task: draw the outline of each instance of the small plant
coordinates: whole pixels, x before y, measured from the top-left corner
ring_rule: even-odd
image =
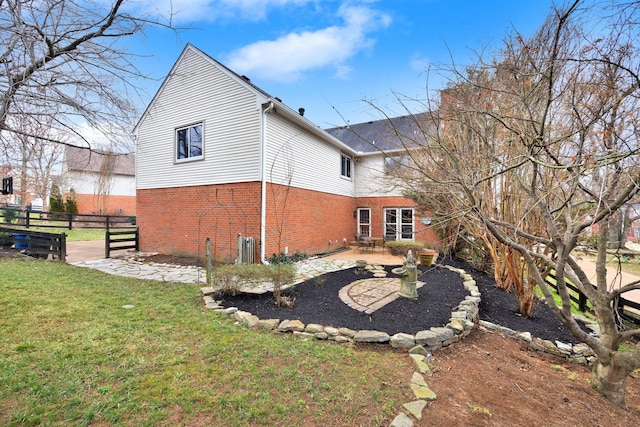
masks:
[[[475,412],[481,413],[488,416],[490,419],[492,416],[492,415],[488,408],[484,407],[479,407],[473,404],[469,403],[467,403],[468,408]]]
[[[293,297],[286,295],[281,295],[280,298],[279,303],[277,300],[276,303],[279,307],[285,307],[290,308],[294,306],[296,301],[295,297]]]
[[[133,226],[135,226],[137,222],[137,219],[135,215],[130,215],[128,218],[128,222]]]
[[[399,241],[391,241],[387,242],[385,246],[389,251],[390,254],[394,256],[405,257],[407,256],[409,250],[411,250],[415,257],[418,253],[418,252],[426,246],[420,242],[397,240]]]
[[[266,260],[271,264],[276,264],[274,265],[283,264],[293,264],[299,261],[304,260],[308,258],[307,254],[296,251],[293,255],[286,255],[283,251],[279,254],[274,254]]]
[[[13,245],[14,241],[14,239],[11,233],[1,232],[0,233],[0,247],[8,247]]]

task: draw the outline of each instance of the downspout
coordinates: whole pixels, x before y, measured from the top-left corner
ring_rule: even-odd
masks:
[[[261,202],[260,237],[260,261],[264,264],[269,264],[265,257],[266,245],[266,181],[267,161],[266,157],[267,153],[267,114],[275,109],[274,102],[270,101],[267,107],[263,110],[262,115],[261,150],[262,157],[261,168]]]

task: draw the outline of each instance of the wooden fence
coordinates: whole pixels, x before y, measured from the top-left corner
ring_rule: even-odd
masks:
[[[75,214],[59,212],[50,212],[26,210],[22,210],[10,208],[2,208],[0,212],[3,222],[10,224],[14,227],[23,227],[27,229],[31,227],[46,228],[59,228],[71,230],[77,228],[104,229],[108,223],[112,227],[130,227],[135,225],[135,216],[109,215],[79,214]]]
[[[113,251],[131,249],[139,250],[139,231],[137,227],[132,227],[124,228],[120,227],[112,229],[107,221],[106,227],[105,240],[105,258],[110,258]]]
[[[635,325],[640,325],[640,304],[626,299],[621,296],[617,296],[613,303],[616,311],[620,319]],[[580,311],[584,312],[590,310],[587,304],[588,300],[587,298],[573,283],[566,281],[567,288],[572,292],[569,292],[571,300],[577,303]],[[557,291],[556,277],[552,272],[547,276],[546,281],[551,287]]]
[[[50,255],[54,259],[58,259],[62,261],[66,261],[66,235],[64,232],[59,234],[55,233],[48,233],[16,228],[0,227],[0,239],[3,245],[11,246],[15,249],[25,253],[30,256],[47,259]]]

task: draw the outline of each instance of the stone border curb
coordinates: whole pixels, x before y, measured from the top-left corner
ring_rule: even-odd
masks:
[[[593,351],[587,344],[583,343],[576,344],[564,343],[556,340],[555,343],[551,341],[533,337],[530,332],[520,332],[485,321],[481,320],[478,323],[478,328],[491,333],[497,332],[504,336],[521,341],[525,343],[534,350],[554,355],[566,359],[569,363],[591,365],[598,360]],[[596,323],[582,316],[575,316],[580,320],[592,331],[591,335],[599,336],[599,329]]]

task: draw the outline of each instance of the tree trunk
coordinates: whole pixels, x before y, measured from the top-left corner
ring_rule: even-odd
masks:
[[[614,357],[609,365],[602,365],[599,361],[593,366],[591,384],[592,388],[600,393],[609,400],[619,406],[625,407],[625,389],[627,377],[633,370],[629,370],[625,364],[616,363],[616,358]]]

